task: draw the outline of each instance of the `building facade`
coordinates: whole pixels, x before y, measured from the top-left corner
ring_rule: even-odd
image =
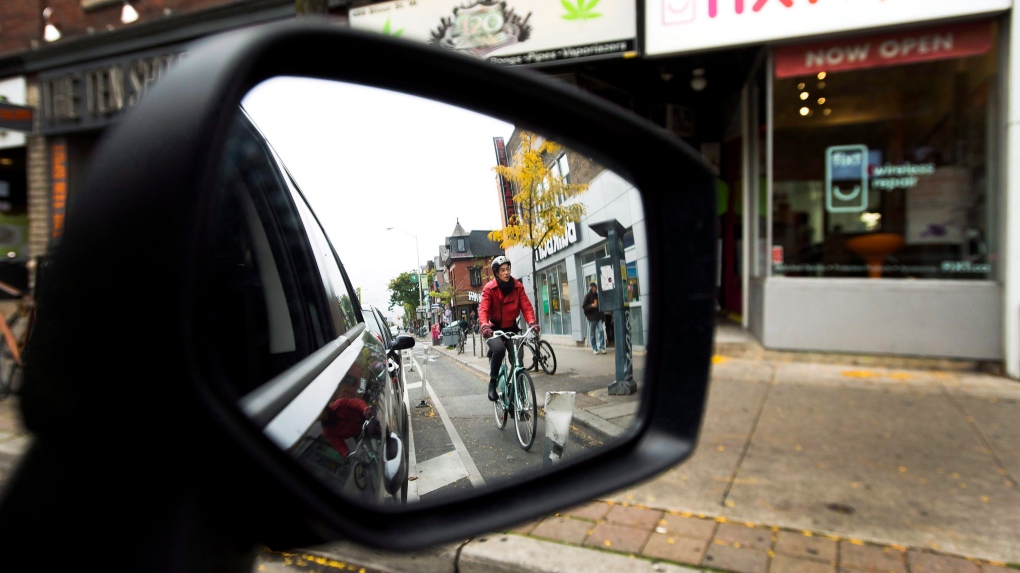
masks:
[[[596,262],[608,255],[607,240],[589,227],[594,224],[616,220],[625,230],[623,241],[625,251],[631,342],[636,349],[643,350],[648,325],[647,290],[647,251],[643,209],[639,192],[632,185],[582,154],[563,148],[557,154],[546,158],[553,175],[567,183],[587,185],[587,191],[566,200],[564,204],[575,202],[585,205],[585,213],[577,223],[568,223],[565,235],[551,238],[534,250],[524,247],[512,247],[506,250],[516,277],[522,281],[535,307],[543,337],[567,344],[584,345],[588,330],[587,321],[580,307],[590,283],[597,281]],[[513,134],[506,143],[507,150],[516,150],[520,145],[519,131]],[[614,313],[605,313],[608,334],[612,342]],[[514,153],[510,153],[509,162],[513,162]]]
[[[453,320],[459,320],[463,317],[469,320],[477,316],[477,310],[481,297],[482,288],[492,279],[491,264],[492,259],[505,253],[498,243],[488,238],[489,230],[474,230],[469,232],[463,229],[458,220],[451,236],[447,237],[443,251],[447,282],[454,295],[451,306]]]
[[[0,102],[32,107],[35,127],[29,134],[0,130],[0,252],[23,267],[60,243],[67,207],[83,183],[86,166],[102,134],[143,98],[148,90],[186,56],[188,44],[207,35],[254,23],[295,18],[295,0],[244,0],[238,3],[221,0],[136,0],[129,2],[105,0],[10,0],[0,3]]]
[[[748,67],[725,120],[729,126],[719,144],[699,147],[707,155],[721,154],[721,303],[768,348],[955,358],[1003,363],[1017,376],[1015,325],[1020,319],[1010,275],[1010,205],[1009,86],[1011,1],[885,3],[868,0],[858,3],[794,2],[789,6],[765,4],[746,11],[729,2],[690,2],[691,11],[673,14],[667,4],[647,3],[646,46],[649,56],[672,57],[695,49],[728,52],[752,42],[757,57]],[[701,72],[711,82],[714,69]]]
[[[494,52],[462,43],[471,53],[499,64],[531,66],[641,115],[675,134],[717,167],[719,179],[719,241],[718,302],[721,319],[735,320],[769,348],[967,359],[1001,364],[1012,377],[1020,377],[1020,162],[1020,123],[1020,52],[1012,0],[854,0],[763,0],[753,3],[736,0],[645,0],[638,11],[632,2],[604,0],[585,26],[566,28],[557,8],[528,0],[507,0],[505,8],[526,20],[528,34]],[[141,17],[128,25],[119,20],[123,4],[97,0],[11,1],[0,4],[0,97],[36,108],[37,131],[21,139],[1,132],[0,249],[18,258],[40,256],[59,238],[64,216],[98,136],[186,51],[186,43],[209,33],[252,22],[294,17],[291,0],[260,0],[227,4],[194,0],[131,2]],[[533,272],[514,249],[508,252],[530,291],[535,286],[545,334],[577,342],[583,333],[579,302],[601,240],[586,225],[613,217],[631,231],[626,262],[633,265],[637,334],[646,329],[643,219],[637,193],[607,171],[591,174],[585,200],[593,206],[571,234],[551,244]],[[421,0],[414,4],[383,2],[368,11],[337,5],[337,12],[355,27],[405,29],[404,37],[425,40],[463,1]],[[566,157],[566,168],[582,178],[585,158]],[[44,39],[50,23],[64,35],[51,43]]]

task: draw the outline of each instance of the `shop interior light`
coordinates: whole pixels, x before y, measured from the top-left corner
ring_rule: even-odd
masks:
[[[828,108],[824,109],[823,113],[825,116],[829,116],[832,112],[832,110]]]
[[[826,100],[826,98],[825,97],[822,97],[818,98],[818,104],[821,105],[825,104]]]
[[[872,231],[878,228],[882,216],[880,213],[866,212],[860,215],[860,221],[865,223],[867,231]]]
[[[798,83],[797,88],[799,90],[804,90],[806,86],[806,84],[802,82],[800,83]]]
[[[137,12],[129,2],[125,1],[122,8],[121,17],[121,22],[126,24],[134,22],[138,20],[139,16]]]
[[[810,114],[810,109],[807,107],[804,107],[800,108],[800,113],[802,116],[806,116]]]
[[[800,99],[802,100],[806,100],[810,97],[808,92],[802,92],[800,95]]]
[[[4,165],[6,166],[13,165],[13,160],[10,158],[0,158],[0,165]]]
[[[822,71],[823,72],[819,72],[817,76],[818,80],[824,80],[826,76],[826,72]]]
[[[818,82],[818,88],[821,89],[825,89],[826,85],[826,82],[822,81]]]
[[[61,34],[59,30],[50,20],[53,12],[52,8],[48,7],[43,10],[43,16],[46,23],[44,29],[44,34],[43,39],[47,42],[53,42],[58,40],[61,38]]]

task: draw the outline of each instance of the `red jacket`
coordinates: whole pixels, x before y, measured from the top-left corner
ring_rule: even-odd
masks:
[[[519,280],[513,279],[514,289],[505,297],[497,284],[497,280],[493,279],[483,287],[481,299],[478,310],[478,317],[481,324],[491,323],[494,330],[500,330],[512,327],[516,324],[517,317],[522,311],[528,324],[537,322],[533,307],[527,295],[523,285]]]

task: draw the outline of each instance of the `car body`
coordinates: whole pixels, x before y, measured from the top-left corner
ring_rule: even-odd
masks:
[[[291,174],[243,108],[237,114],[222,184],[233,189],[238,208],[220,206],[220,217],[233,223],[226,228],[245,228],[241,234],[263,238],[243,247],[244,256],[230,261],[231,239],[224,235],[214,263],[216,267],[250,268],[248,275],[258,274],[261,290],[250,286],[255,279],[224,270],[216,275],[216,291],[223,294],[208,305],[221,310],[210,319],[218,340],[231,339],[235,321],[244,322],[246,334],[268,340],[260,363],[272,365],[267,368],[254,367],[249,357],[230,370],[245,373],[240,402],[251,417],[263,421],[266,435],[336,491],[370,502],[401,502],[407,497],[407,445],[410,431],[401,382],[389,367],[391,350],[395,345],[377,309],[363,308],[360,321],[352,301],[356,300],[342,263]],[[347,343],[318,376],[293,396],[291,403],[302,407],[271,407],[265,400],[279,380],[278,371],[328,342],[342,339]],[[250,315],[222,310],[237,298],[246,299],[245,308],[267,308],[265,317],[252,320]]]

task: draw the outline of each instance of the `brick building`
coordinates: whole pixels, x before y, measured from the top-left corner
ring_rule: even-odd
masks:
[[[443,261],[448,283],[456,293],[452,310],[452,319],[457,320],[463,311],[468,317],[476,313],[482,287],[493,278],[490,265],[493,258],[504,254],[498,243],[488,238],[489,230],[465,231],[458,221],[451,235],[446,238],[442,251],[445,255]]]

